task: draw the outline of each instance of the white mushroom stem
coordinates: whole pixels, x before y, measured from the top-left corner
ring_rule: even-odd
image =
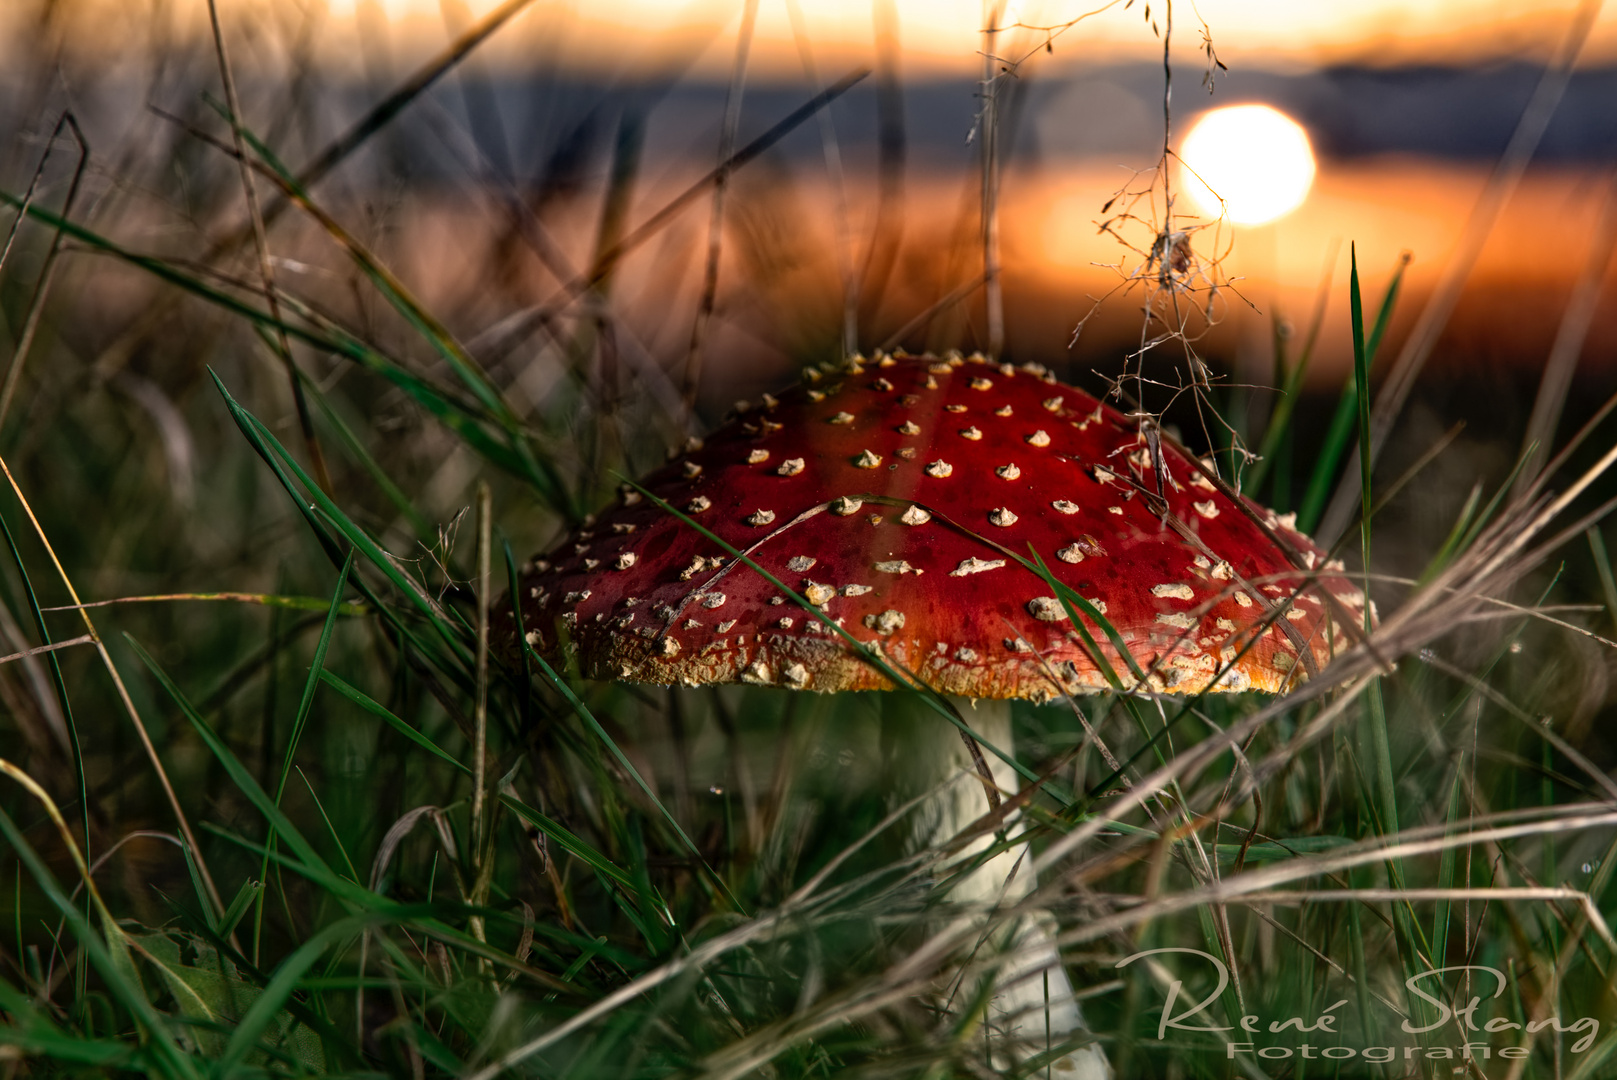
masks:
[[[999,972],[987,1019],[989,1038],[1012,1048],[1010,1056],[1025,1060],[1088,1029],[1054,942],[1054,918],[1040,910],[1018,921],[1010,930],[1017,935]],[[1030,868],[1033,857],[1024,843],[993,857],[952,886],[950,899],[979,910],[1011,906],[1029,895],[1036,883]],[[932,846],[945,845],[989,809],[982,783],[964,778],[948,786],[940,797],[930,835],[917,838]],[[986,741],[1008,754],[1014,753],[1009,701],[970,701],[956,698],[955,702],[966,722]],[[1110,1080],[1111,1071],[1102,1047],[1093,1043],[1070,1052],[1051,1064],[1049,1074],[1069,1080]],[[1019,791],[1023,782],[1011,766],[986,749],[982,753],[1002,794]],[[976,769],[963,740],[950,738],[949,772],[953,776]],[[972,841],[959,856],[963,863],[994,845],[998,838],[991,834]],[[1021,826],[1020,814],[1008,814],[1004,828],[1013,835]],[[1003,934],[990,939],[1003,943]]]

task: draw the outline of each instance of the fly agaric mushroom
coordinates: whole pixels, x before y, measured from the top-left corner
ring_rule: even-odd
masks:
[[[642,480],[642,486],[797,591],[830,621],[933,690],[971,698],[1029,698],[1107,689],[1105,674],[1049,583],[1021,563],[1035,550],[1055,575],[1105,617],[1154,692],[1280,691],[1324,665],[1364,597],[1285,516],[1229,496],[1204,467],[1082,391],[1059,383],[1041,370],[933,357],[884,357],[826,373],[810,368],[803,384],[752,408]],[[540,653],[571,653],[585,677],[665,684],[755,683],[824,691],[892,688],[886,675],[748,566],[626,484],[620,502],[538,559],[522,583],[523,622]],[[1129,680],[1130,661],[1091,626],[1107,666]]]
[[[521,582],[522,625],[536,650],[572,659],[585,677],[665,684],[753,683],[824,692],[894,688],[871,654],[921,685],[970,699],[1035,699],[1107,689],[1109,671],[1142,692],[1280,691],[1321,668],[1364,607],[1364,597],[1286,517],[1234,495],[1203,465],[1081,390],[1059,383],[1041,368],[990,364],[980,358],[880,356],[830,370],[808,369],[801,384],[754,407],[738,404],[736,418],[621,494],[621,501],[537,560]],[[1083,1023],[1048,932],[1037,926],[1022,935],[1001,981],[1021,980],[1023,990],[996,993],[1002,1009],[1044,1013],[1061,1039]],[[978,900],[1018,899],[1032,889],[1013,849],[967,878],[964,892]],[[760,574],[658,504],[679,510],[799,594],[825,620],[807,613]],[[1104,618],[1081,634],[1070,620],[1075,612],[1025,560],[1038,552],[1055,578],[1089,602],[1080,619]],[[962,797],[942,809],[935,837],[950,837],[978,815]],[[1074,1051],[1067,1075],[1101,1078],[1109,1071],[1097,1048]],[[1010,714],[1003,709],[972,725],[1008,751]],[[1050,974],[1048,999],[1032,993],[1028,976],[1044,967]],[[1014,791],[1015,775],[995,761],[995,783]]]

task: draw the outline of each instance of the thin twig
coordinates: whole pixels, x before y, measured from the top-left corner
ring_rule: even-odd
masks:
[[[8,655],[0,657],[0,664],[4,664],[82,644],[91,643],[95,640],[89,635],[82,635],[78,637],[32,648]]]

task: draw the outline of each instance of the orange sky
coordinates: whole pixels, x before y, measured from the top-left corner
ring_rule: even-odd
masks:
[[[1464,62],[1508,56],[1545,55],[1566,28],[1575,4],[1566,0],[1200,0],[1176,5],[1176,33],[1188,62],[1201,43],[1198,14],[1209,26],[1221,57],[1228,63],[1297,66],[1334,62]],[[487,57],[505,64],[617,69],[634,58],[654,64],[659,47],[681,39],[707,43],[696,73],[720,75],[731,65],[742,0],[538,0],[486,49]],[[984,17],[983,0],[794,0],[820,63],[832,68],[871,60],[874,8],[889,6],[894,11],[908,74],[973,71]],[[318,39],[331,60],[341,64],[367,14],[385,13],[392,27],[390,44],[401,61],[442,45],[446,23],[475,18],[497,6],[497,0],[221,0],[226,22],[255,32],[258,41],[289,38],[306,11],[319,21]],[[177,37],[207,33],[206,0],[69,0],[58,9],[67,12],[76,42],[100,37],[122,49],[165,33]],[[1159,48],[1143,20],[1144,0],[1125,10],[1121,0],[1057,40],[1055,53],[1034,62],[1062,65],[1147,57]],[[801,68],[787,0],[760,0],[752,78],[796,77]],[[1002,0],[1025,25],[1056,25],[1102,5],[1106,0]],[[1584,57],[1587,63],[1617,61],[1617,5],[1606,5]],[[0,33],[31,17],[33,4],[0,4]],[[1001,55],[1035,50],[1043,35],[1025,30],[1002,47]],[[1162,0],[1151,9],[1161,19]]]

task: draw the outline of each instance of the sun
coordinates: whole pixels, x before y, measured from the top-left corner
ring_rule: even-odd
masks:
[[[1253,104],[1213,109],[1198,118],[1179,148],[1181,183],[1194,202],[1211,218],[1223,212],[1236,224],[1257,225],[1273,221],[1296,209],[1307,198],[1317,167],[1307,132],[1296,121],[1270,106]]]

